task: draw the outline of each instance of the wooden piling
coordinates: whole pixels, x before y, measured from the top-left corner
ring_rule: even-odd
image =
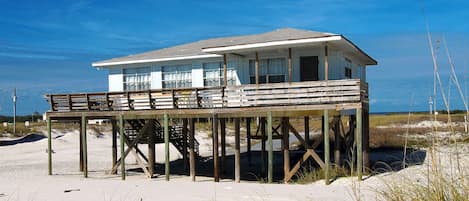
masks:
[[[82,134],[83,136],[82,122],[80,118],[79,125],[79,137],[78,135],[79,141],[79,169],[81,173],[82,171],[83,173],[84,169],[83,162],[84,164],[83,155],[83,141]]]
[[[212,131],[213,149],[213,168],[214,180],[215,182],[219,182],[219,161],[218,142],[218,119],[217,114],[214,114],[212,120]]]
[[[83,114],[82,113],[81,122],[82,135],[83,143],[83,167],[84,177],[87,178],[88,176],[88,169],[87,152],[87,130],[86,132],[87,126],[87,120],[85,115]]]
[[[221,118],[220,121],[221,140],[221,172],[222,174],[226,173],[226,120],[225,118]]]
[[[47,117],[47,123],[48,141],[48,174],[51,175],[52,175],[52,143],[51,126],[51,118],[49,117]]]
[[[334,160],[335,168],[338,169],[341,165],[341,152],[340,154],[341,148],[341,141],[340,124],[340,120],[341,116],[335,116],[334,119],[334,141]]]
[[[284,182],[286,183],[288,182],[286,177],[290,172],[290,163],[289,144],[289,121],[288,117],[283,117],[282,120],[282,134],[283,140],[282,138],[283,146],[283,150],[284,168]]]
[[[194,148],[195,134],[195,118],[191,118],[189,121],[190,127],[190,135],[189,140],[190,138],[189,147],[189,151],[190,157],[189,155],[190,167],[190,175],[193,181],[195,182],[196,171],[195,168],[196,163],[195,162],[195,152]]]
[[[273,181],[273,143],[272,124],[272,113],[270,110],[267,114],[267,125],[268,143],[268,183],[272,183]]]
[[[266,140],[265,119],[266,118],[262,117],[260,118],[261,136],[261,171],[262,177],[265,177],[266,173]]]
[[[251,165],[251,135],[251,118],[246,118],[246,134],[247,146],[247,150],[248,164]]]
[[[357,126],[356,131],[356,135],[357,153],[357,174],[358,180],[362,181],[363,164],[362,151],[362,110],[361,108],[357,108],[356,111],[357,124],[355,125]]]
[[[235,120],[235,182],[239,183],[240,181],[240,120],[241,119],[237,118]]]
[[[112,127],[112,167],[114,167],[117,163],[117,133],[118,131],[116,119],[112,119],[111,121]],[[81,130],[80,131],[81,133]]]
[[[155,132],[155,127],[156,126],[152,125],[149,127],[151,128],[148,133],[148,171],[150,175],[150,178],[152,178],[154,174],[155,170],[155,143],[156,139]],[[154,120],[152,119],[147,121],[149,122],[147,123],[154,124]]]
[[[187,174],[188,164],[188,157],[187,152],[188,154],[187,147],[187,143],[188,127],[187,129],[188,124],[188,120],[186,118],[182,119],[182,121],[183,126],[182,128],[183,142],[183,165],[184,173]]]
[[[164,134],[165,152],[165,177],[166,181],[169,181],[170,177],[170,162],[169,137],[169,121],[168,114],[165,113],[164,116]]]
[[[124,180],[126,179],[125,166],[125,149],[124,144],[125,146],[124,137],[124,119],[123,115],[119,115],[119,127],[120,145],[120,154],[121,160],[120,158],[121,174],[121,179]]]
[[[363,154],[363,171],[366,175],[368,173],[371,167],[370,165],[369,156],[370,149],[369,142],[369,112],[368,108],[367,108],[363,110],[363,120],[362,118],[363,124],[362,130]]]
[[[330,168],[330,150],[329,145],[330,147],[329,140],[329,119],[328,110],[324,110],[324,120],[323,124],[324,132],[323,130],[324,136],[324,159],[325,165],[324,169],[325,181],[326,185],[329,185],[330,183],[329,166]]]

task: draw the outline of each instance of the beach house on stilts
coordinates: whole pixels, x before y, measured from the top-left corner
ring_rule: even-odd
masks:
[[[240,151],[241,127],[245,127],[247,145],[247,156],[250,161],[251,139],[262,140],[262,168],[269,183],[273,180],[274,168],[273,139],[282,141],[283,172],[282,180],[289,183],[304,162],[311,158],[325,171],[326,184],[330,182],[329,171],[334,164],[341,164],[341,153],[355,146],[356,172],[359,178],[369,164],[368,153],[369,149],[368,116],[369,108],[366,69],[368,65],[377,65],[376,61],[343,35],[287,28],[265,33],[230,37],[214,38],[152,51],[93,63],[93,67],[109,71],[109,91],[93,93],[53,94],[44,95],[50,104],[50,109],[47,113],[49,136],[48,150],[52,150],[50,131],[52,122],[65,120],[81,122],[80,166],[86,178],[88,174],[86,127],[89,119],[109,119],[112,123],[112,173],[126,176],[125,157],[130,153],[136,154],[138,163],[146,176],[151,177],[155,174],[155,143],[165,143],[165,177],[170,180],[169,145],[173,144],[181,153],[194,181],[197,173],[197,143],[194,137],[196,131],[195,120],[201,118],[208,119],[212,126],[213,148],[213,175],[215,182],[220,180],[220,168],[226,158],[226,119],[234,121],[235,135],[234,178],[238,183],[243,172]],[[298,139],[304,149],[301,159],[290,158],[289,133]],[[322,138],[310,139],[310,117],[322,117]],[[290,122],[290,118],[299,118],[304,122],[304,135]],[[148,144],[148,153],[142,153],[137,144]],[[49,152],[49,174],[52,174],[52,156]],[[255,122],[257,129],[250,129]]]

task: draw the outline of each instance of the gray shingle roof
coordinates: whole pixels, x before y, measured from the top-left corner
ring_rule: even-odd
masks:
[[[165,58],[195,56],[208,54],[201,51],[203,48],[214,47],[218,47],[247,44],[256,43],[279,41],[299,39],[324,37],[337,35],[339,34],[326,33],[295,29],[291,28],[285,28],[269,32],[258,34],[229,37],[214,38],[176,46],[166,48],[128,56],[115,58],[107,60],[96,62],[93,64],[96,65],[107,63],[122,62],[138,60],[161,59]]]

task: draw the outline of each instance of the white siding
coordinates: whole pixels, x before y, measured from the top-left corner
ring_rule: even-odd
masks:
[[[154,66],[156,67],[152,67],[151,78],[152,78],[151,87],[153,89],[162,89],[162,75],[161,66]]]
[[[108,81],[109,83],[109,90],[110,92],[117,91],[123,91],[123,72],[121,68],[110,68],[109,71]]]
[[[200,62],[196,62],[192,63],[192,87],[202,87],[204,86],[203,71],[202,63]]]

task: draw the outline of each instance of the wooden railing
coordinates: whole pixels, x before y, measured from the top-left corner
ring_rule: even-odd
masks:
[[[219,87],[173,89],[120,92],[94,93],[66,94],[53,94],[45,95],[51,106],[51,111],[67,112],[72,111],[115,111],[138,110],[179,109],[222,108],[254,107],[271,106],[311,105],[368,102],[368,85],[360,80],[331,80],[329,81],[318,81],[268,84]]]

